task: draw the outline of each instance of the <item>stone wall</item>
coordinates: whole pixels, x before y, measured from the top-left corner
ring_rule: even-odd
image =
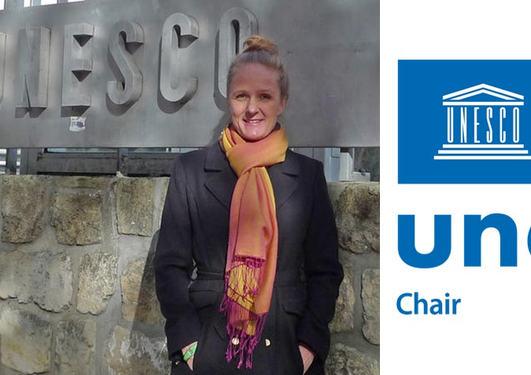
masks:
[[[170,373],[163,330],[164,319],[160,313],[154,290],[154,277],[152,260],[168,178],[63,177],[41,176],[0,176],[0,375],[14,375],[38,373],[64,375],[166,375]],[[333,342],[327,369],[328,375],[341,374],[371,375],[379,374],[379,183],[333,183],[329,185],[336,212],[341,246],[340,254],[345,273],[335,319],[331,324]]]

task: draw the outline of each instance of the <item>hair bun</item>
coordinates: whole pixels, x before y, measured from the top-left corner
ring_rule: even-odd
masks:
[[[261,64],[278,72],[278,81],[280,89],[281,98],[287,101],[289,94],[289,79],[288,74],[279,56],[279,50],[277,46],[271,39],[261,36],[255,35],[247,38],[243,44],[243,51],[235,56],[231,64],[227,73],[227,93],[230,91],[231,83],[235,74],[240,67],[246,64]]]
[[[268,52],[273,55],[278,55],[279,51],[277,45],[270,39],[266,37],[260,36],[254,35],[256,36],[249,36],[244,43],[245,48],[244,52],[259,51],[264,51]]]

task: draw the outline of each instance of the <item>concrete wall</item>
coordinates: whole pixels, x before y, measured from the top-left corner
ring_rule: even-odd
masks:
[[[36,373],[70,375],[147,375],[170,374],[163,330],[164,320],[160,313],[155,295],[152,260],[168,178],[135,178],[23,176],[0,176],[0,375],[15,375]],[[331,325],[333,344],[327,366],[328,375],[341,374],[371,375],[379,374],[379,183],[331,183],[329,187],[336,213],[341,247],[340,255],[346,275],[338,302],[336,316]]]

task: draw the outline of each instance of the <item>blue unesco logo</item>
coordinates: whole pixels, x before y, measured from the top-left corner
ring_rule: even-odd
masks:
[[[449,60],[401,60],[399,66],[398,183],[531,183],[531,119],[526,107],[526,97],[531,87],[531,61],[517,60],[512,61],[494,60],[461,61]]]

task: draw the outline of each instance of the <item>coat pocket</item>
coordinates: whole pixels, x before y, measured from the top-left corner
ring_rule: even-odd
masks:
[[[297,327],[306,309],[307,299],[305,289],[298,287],[284,287],[280,293],[280,304],[281,308],[280,315],[277,322],[278,326],[277,330],[278,338],[282,337],[285,346],[279,356],[283,357],[282,361],[292,374],[303,374],[303,363],[298,346],[299,344],[297,337]]]
[[[307,298],[306,285],[302,283],[300,285],[288,286],[280,288],[280,298],[282,307],[285,312],[291,314],[295,315],[299,317],[303,315],[306,308]]]
[[[189,291],[190,299],[196,310],[202,325],[202,332],[198,344],[196,353],[194,359],[194,373],[200,374],[222,374],[226,372],[221,370],[226,362],[225,353],[228,341],[228,337],[224,323],[224,318],[220,310],[220,304],[223,297],[223,284],[217,281],[207,280],[198,280],[191,285]]]
[[[300,298],[296,298],[298,299],[294,299],[282,300],[282,305],[285,312],[299,316],[302,316],[306,307],[306,299]]]
[[[196,310],[198,311],[213,305],[219,299],[219,295],[216,291],[208,290],[190,290],[190,299]]]
[[[211,280],[196,280],[191,285],[189,289],[189,298],[199,316],[202,325],[204,325],[206,321],[210,319],[215,310],[219,310],[219,305],[221,301],[223,290],[223,286],[220,282]]]

